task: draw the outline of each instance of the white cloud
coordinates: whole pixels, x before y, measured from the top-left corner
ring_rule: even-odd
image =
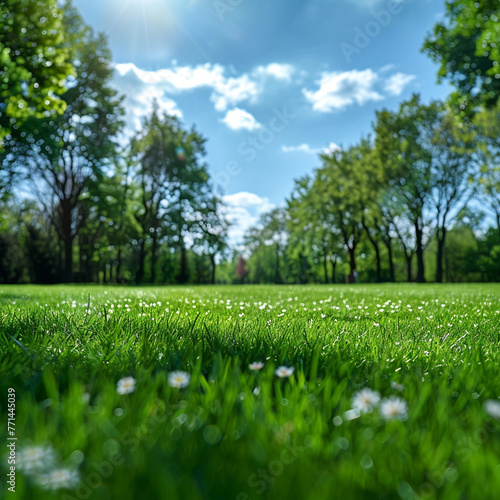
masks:
[[[286,153],[301,152],[309,154],[317,154],[321,151],[319,149],[311,148],[311,146],[307,144],[304,143],[296,146],[287,146],[283,145],[282,147],[282,151]]]
[[[275,204],[271,203],[268,198],[261,197],[256,194],[248,192],[240,192],[223,196],[224,205],[224,212],[227,218],[232,224],[229,230],[229,239],[232,244],[237,244],[242,242],[244,235],[249,228],[257,224],[261,215],[275,208]]]
[[[113,78],[113,84],[125,97],[124,106],[126,114],[126,133],[132,133],[140,128],[142,118],[146,115],[151,112],[153,100],[156,98],[160,111],[182,118],[182,113],[175,102],[165,95],[165,91],[161,86],[147,85],[133,72],[120,73],[116,71]]]
[[[222,112],[233,106],[243,102],[254,103],[264,90],[264,82],[267,77],[272,77],[278,80],[289,82],[294,71],[294,67],[288,64],[273,63],[258,67],[250,73],[244,73],[238,76],[227,76],[225,67],[219,64],[212,64],[208,63],[195,66],[179,66],[175,64],[170,68],[165,68],[154,71],[140,69],[133,63],[115,64],[118,82],[122,79],[135,80],[149,90],[155,88],[164,93],[173,94],[200,88],[207,88],[212,89],[211,100],[214,104],[215,109]]]
[[[321,153],[327,155],[337,151],[340,151],[342,148],[338,145],[336,143],[330,142],[329,145],[321,150]]]
[[[290,81],[295,69],[292,65],[288,64],[271,63],[266,66],[259,66],[255,71],[256,74],[268,75],[273,77],[279,80]]]
[[[378,80],[378,76],[372,69],[367,69],[363,71],[353,70],[345,72],[339,72],[323,73],[321,79],[317,82],[319,85],[319,89],[315,91],[303,90],[306,99],[313,104],[313,109],[320,112],[329,112],[343,109],[355,103],[362,105],[369,101],[378,101],[383,99],[382,95],[373,88]]]
[[[397,73],[390,76],[385,83],[385,89],[389,94],[393,95],[398,96],[402,93],[404,89],[410,82],[416,78],[416,76],[402,73]]]
[[[325,154],[329,154],[335,151],[341,150],[340,146],[332,142],[327,147],[321,148],[313,148],[308,144],[304,143],[296,146],[287,146],[283,145],[281,149],[284,153],[302,152],[308,154],[314,155]]]
[[[261,126],[254,117],[253,115],[242,109],[238,108],[235,108],[228,111],[223,119],[221,119],[221,122],[225,123],[230,129],[235,130],[245,130],[252,131],[257,129],[261,127]]]
[[[219,82],[214,88],[214,91],[211,97],[217,111],[225,111],[229,106],[233,106],[244,101],[254,102],[260,93],[261,92],[256,82],[251,80],[248,75],[244,75],[236,78],[229,78]]]

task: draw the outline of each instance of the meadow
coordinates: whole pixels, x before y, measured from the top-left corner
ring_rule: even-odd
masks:
[[[8,443],[9,395],[15,394],[15,494],[1,481],[0,497],[38,500],[53,499],[243,500],[264,499],[494,499],[500,490],[500,284],[475,285],[360,285],[180,287],[144,288],[88,286],[4,286],[0,288],[0,399],[2,443]],[[9,448],[2,446],[0,466],[4,479],[8,471]]]

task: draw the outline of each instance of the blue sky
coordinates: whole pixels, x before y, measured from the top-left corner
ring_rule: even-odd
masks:
[[[114,83],[126,97],[128,130],[138,127],[142,115],[150,110],[153,98],[157,97],[162,109],[180,116],[187,127],[194,124],[207,139],[207,159],[212,175],[223,189],[229,217],[234,223],[232,238],[235,242],[247,227],[256,222],[260,214],[282,203],[292,190],[294,179],[309,173],[319,165],[318,153],[324,149],[347,146],[369,133],[377,108],[394,109],[414,92],[419,92],[425,101],[446,96],[451,88],[436,83],[437,68],[420,50],[425,36],[443,15],[445,0],[95,0],[73,0],[86,22],[94,28],[107,34],[116,67]]]

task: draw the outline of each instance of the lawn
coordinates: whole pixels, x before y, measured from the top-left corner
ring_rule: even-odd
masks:
[[[396,285],[171,287],[149,288],[82,286],[5,286],[0,288],[0,366],[2,442],[15,443],[15,494],[7,491],[8,483],[1,481],[0,497],[26,499],[156,500],[249,499],[494,499],[500,490],[500,285]],[[15,394],[15,441],[8,441],[8,403]],[[9,448],[4,445],[0,457],[4,479],[8,471]]]

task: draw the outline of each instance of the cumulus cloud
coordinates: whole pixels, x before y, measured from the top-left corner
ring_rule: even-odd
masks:
[[[230,129],[235,130],[245,130],[252,131],[257,129],[261,127],[261,124],[257,122],[253,115],[246,111],[239,108],[235,108],[228,111],[223,119],[221,119],[221,122],[225,123]]]
[[[343,72],[339,72],[323,73],[320,80],[318,81],[319,89],[315,91],[303,90],[306,99],[313,104],[313,109],[320,112],[329,112],[343,109],[355,103],[362,105],[369,101],[375,101],[382,100],[383,96],[373,88],[379,76],[372,69],[367,69],[363,71],[354,70]]]
[[[181,112],[170,97],[165,97],[202,88],[208,88],[212,90],[210,98],[218,112],[224,112],[233,107],[244,102],[255,103],[257,99],[264,91],[265,81],[269,78],[284,82],[289,82],[295,70],[293,66],[288,64],[274,63],[257,67],[253,71],[239,75],[228,75],[227,69],[223,65],[207,63],[194,66],[182,66],[174,65],[169,68],[164,68],[153,71],[141,69],[132,63],[115,64],[116,71],[114,81],[117,88],[127,95],[127,107],[130,108],[130,113],[138,116],[144,114],[145,110],[150,108],[152,99],[156,97],[161,107],[168,111],[180,116]],[[133,122],[134,127],[138,125],[136,118]]]
[[[390,76],[385,83],[385,89],[389,94],[393,95],[398,96],[402,93],[404,89],[410,82],[417,77],[414,75],[410,75],[402,73],[397,73]]]
[[[312,105],[314,110],[323,113],[342,110],[354,104],[362,105],[371,101],[379,101],[385,98],[387,94],[392,95],[400,95],[408,83],[416,77],[402,73],[396,73],[387,77],[383,76],[392,66],[385,66],[378,73],[371,69],[323,73],[320,79],[316,82],[319,88],[314,91],[303,89],[303,94]]]
[[[141,125],[142,118],[152,110],[152,103],[155,98],[161,111],[182,118],[182,113],[175,101],[166,96],[166,92],[161,86],[147,85],[133,72],[124,72],[126,73],[115,72],[113,79],[113,84],[125,97],[124,106],[126,114],[125,118],[127,125],[126,131],[130,134],[139,129]]]
[[[268,198],[261,197],[256,194],[248,192],[240,192],[223,196],[224,206],[224,212],[227,218],[232,224],[229,230],[229,236],[231,243],[238,244],[242,242],[244,235],[250,227],[255,226],[258,222],[261,215],[275,208],[275,204],[271,203]]]
[[[256,69],[254,73],[258,75],[258,74],[272,76],[278,80],[291,81],[291,76],[295,73],[295,69],[292,65],[288,64],[272,63],[266,66],[260,66]]]

